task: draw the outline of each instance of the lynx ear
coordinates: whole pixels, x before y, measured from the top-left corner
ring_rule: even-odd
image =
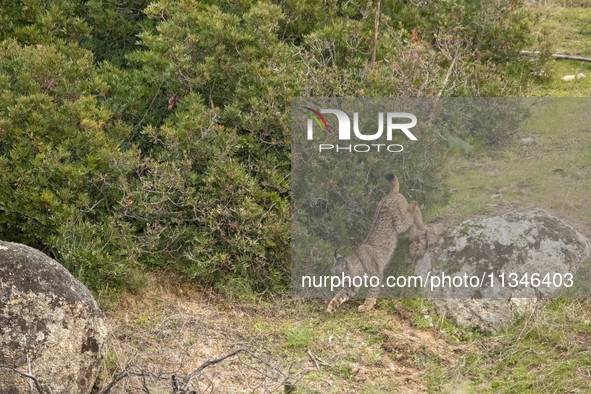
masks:
[[[336,251],[335,250],[334,256],[335,260],[337,260],[341,258],[343,258],[343,256],[342,256]]]
[[[389,182],[391,186],[391,192],[394,193],[398,193],[399,191],[399,184],[397,178],[397,177],[392,174],[386,174],[385,177]]]

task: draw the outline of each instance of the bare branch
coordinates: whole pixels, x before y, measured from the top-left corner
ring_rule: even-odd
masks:
[[[32,375],[30,360],[29,354],[26,355],[27,360],[28,372],[29,375]],[[33,381],[30,377],[29,382],[29,394],[32,394],[33,392]]]
[[[123,379],[130,376],[130,372],[126,369],[114,377],[112,381],[104,388],[97,394],[105,394],[109,392],[113,386]]]
[[[7,369],[9,370],[17,373],[23,377],[28,378],[33,381],[37,390],[40,394],[48,394],[43,390],[41,385],[35,376],[21,372],[18,370],[12,367],[5,365],[0,364],[0,369]]]
[[[552,58],[559,59],[571,60],[587,62],[591,62],[591,58],[587,58],[578,56],[574,56],[561,54],[551,54]],[[533,56],[539,54],[539,51],[527,51],[523,50],[519,52],[519,53],[524,56]]]
[[[142,387],[137,388],[148,393],[150,392],[146,382],[146,378],[161,380],[170,380],[172,389],[171,394],[196,394],[203,393],[214,390],[213,381],[206,376],[202,374],[203,370],[212,365],[218,364],[241,353],[246,353],[251,357],[271,369],[277,372],[283,377],[281,382],[274,382],[279,386],[288,381],[289,377],[279,369],[268,362],[256,356],[250,351],[246,349],[240,349],[219,358],[208,360],[188,375],[184,376],[177,375],[178,371],[157,375],[145,370],[138,366],[128,366],[123,371],[116,375],[110,383],[97,394],[107,394],[120,380],[133,376],[142,378]],[[191,383],[198,375],[200,379],[204,378],[210,382],[204,390],[191,388]],[[272,377],[263,369],[260,370],[251,365],[248,365],[238,358],[241,362],[262,375],[267,379]]]
[[[442,87],[437,96],[437,98],[439,98],[443,92],[444,89],[447,84],[453,68],[455,64],[457,58],[458,52],[458,50],[456,50],[456,53],[450,66],[445,77]]]
[[[372,52],[372,65],[376,64],[375,63],[377,46],[378,30],[379,19],[380,5],[381,1],[377,0],[376,11],[375,20],[374,41]]]

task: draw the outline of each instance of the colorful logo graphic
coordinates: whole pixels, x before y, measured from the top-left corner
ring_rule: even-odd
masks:
[[[408,130],[417,125],[417,119],[415,115],[409,113],[399,112],[386,112],[386,128],[387,140],[392,141],[394,130],[400,130],[411,140],[417,141],[417,138]],[[339,140],[351,140],[351,121],[348,115],[343,111],[335,109],[323,109],[319,112],[308,107],[301,107],[304,109],[312,112],[303,112],[312,117],[322,129],[321,121],[323,122],[326,130],[328,132],[327,122],[321,114],[332,114],[336,116],[338,121],[338,130]],[[376,133],[368,135],[362,133],[359,124],[359,112],[353,112],[353,131],[356,138],[365,141],[373,141],[379,139],[384,131],[384,112],[378,112],[378,129]],[[313,140],[313,123],[312,119],[307,119],[307,134],[308,140]],[[395,123],[395,119],[410,119],[411,123]]]
[[[320,119],[321,119],[325,126],[327,133],[328,131],[328,127],[326,122],[323,116],[318,112],[312,109],[307,107],[303,107],[303,109],[305,109],[313,112],[314,113],[307,112],[303,112],[313,117],[316,121],[322,130],[322,124],[320,123]]]

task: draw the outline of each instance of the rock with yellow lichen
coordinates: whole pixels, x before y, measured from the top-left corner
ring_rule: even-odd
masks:
[[[46,392],[80,394],[90,393],[97,375],[99,364],[104,354],[107,331],[103,315],[88,289],[57,262],[36,249],[20,244],[0,241],[0,365],[6,365],[25,373],[29,372],[37,378]],[[29,392],[29,382],[9,369],[0,369],[0,393],[20,394]]]

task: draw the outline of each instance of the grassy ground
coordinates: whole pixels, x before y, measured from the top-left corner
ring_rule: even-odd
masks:
[[[137,365],[158,375],[176,370],[178,375],[186,375],[206,361],[242,348],[247,348],[282,372],[281,373],[248,356],[236,357],[206,370],[199,383],[202,390],[212,383],[216,393],[279,392],[286,375],[297,385],[297,393],[418,393],[433,392],[456,393],[566,393],[591,392],[591,341],[591,304],[582,300],[553,300],[499,334],[484,336],[470,330],[456,327],[445,319],[436,316],[424,300],[380,300],[375,311],[358,314],[357,307],[363,300],[356,300],[344,305],[333,315],[327,314],[325,301],[296,301],[283,297],[255,300],[229,300],[214,293],[198,291],[194,285],[172,276],[151,278],[150,290],[138,295],[124,295],[116,308],[107,312],[110,335],[110,347],[101,372],[101,385],[128,365]],[[141,392],[141,378],[130,378],[111,392],[118,393]],[[151,393],[169,393],[170,383],[148,380]]]
[[[591,98],[568,99],[568,98],[542,100],[533,105],[531,119],[517,132],[517,141],[500,151],[480,151],[468,158],[460,157],[451,157],[447,164],[447,175],[446,186],[450,188],[453,196],[449,205],[442,207],[440,214],[451,213],[455,221],[461,221],[476,214],[489,214],[503,205],[534,204],[581,221],[591,220],[591,152],[589,148],[591,144]],[[529,144],[521,139],[534,139]]]
[[[186,375],[208,359],[218,357],[239,348],[246,348],[270,363],[297,384],[297,393],[424,393],[432,385],[439,386],[445,377],[451,377],[445,369],[481,353],[475,343],[481,338],[479,334],[455,327],[444,319],[433,319],[431,307],[423,300],[379,300],[376,310],[365,314],[357,312],[357,306],[364,300],[355,300],[344,305],[334,314],[326,314],[326,302],[322,300],[292,300],[289,296],[251,299],[229,299],[208,291],[200,291],[191,283],[170,275],[159,275],[150,277],[149,289],[137,295],[126,294],[106,312],[110,331],[110,347],[101,372],[101,383],[111,380],[112,375],[130,365],[137,365],[156,374],[177,370],[179,375]],[[216,392],[277,392],[284,376],[248,356],[234,359],[209,370],[202,378],[202,389],[212,381]],[[118,393],[133,392],[143,385],[140,378],[131,378],[112,391]],[[148,382],[152,393],[166,392],[170,383]]]
[[[591,14],[591,3],[587,0],[567,2],[567,7],[558,6],[530,8],[536,20],[535,34],[546,34],[552,46],[552,53],[570,55],[591,58]],[[526,89],[527,95],[543,97],[547,96],[558,97],[591,97],[591,63],[566,60],[553,60],[548,65],[543,76]],[[566,82],[561,78],[568,75],[577,75],[581,72],[587,77]]]
[[[358,313],[357,306],[364,300],[351,300],[329,316],[324,300],[293,300],[287,295],[236,293],[231,297],[210,289],[205,290],[171,275],[146,274],[149,282],[139,294],[126,294],[113,303],[103,302],[110,328],[109,349],[100,373],[99,386],[126,366],[139,365],[155,374],[174,371],[181,375],[187,374],[207,360],[241,348],[249,349],[274,367],[248,356],[235,357],[207,369],[199,382],[202,389],[209,387],[219,393],[252,392],[283,392],[281,383],[287,375],[296,384],[298,393],[578,393],[591,392],[591,303],[584,300],[550,300],[502,332],[488,336],[457,326],[435,313],[425,300],[379,300],[375,311]],[[474,216],[491,214],[518,206],[531,205],[547,209],[562,217],[587,236],[591,237],[591,104],[590,100],[539,101],[531,107],[533,116],[516,134],[516,141],[495,152],[483,149],[467,157],[450,157],[445,168],[447,175],[445,186],[452,192],[451,204],[430,210],[453,224]],[[554,52],[591,57],[591,9],[583,2],[566,2],[567,7],[558,6],[531,8],[538,20],[537,29],[548,28]],[[591,97],[591,64],[559,60],[549,63],[546,75],[524,90],[531,96]],[[121,382],[112,393],[141,392],[141,378],[131,378]],[[148,383],[152,393],[164,392],[170,384],[151,379]],[[588,77],[564,83],[561,76],[585,73]],[[532,144],[520,143],[521,138],[533,138]]]

